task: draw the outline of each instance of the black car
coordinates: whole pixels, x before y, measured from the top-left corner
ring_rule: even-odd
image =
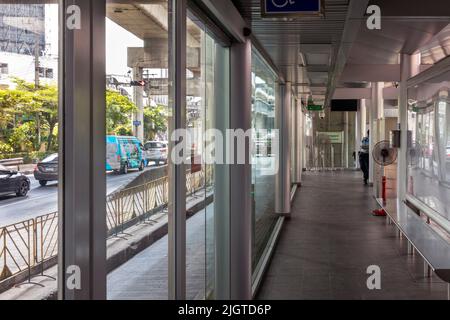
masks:
[[[41,186],[46,186],[49,181],[58,181],[58,154],[53,154],[40,161],[36,166],[34,172],[34,176],[36,180],[38,180]]]
[[[12,194],[16,194],[18,197],[22,197],[26,196],[30,189],[30,182],[29,178],[22,174],[14,170],[10,170],[2,165],[0,165],[0,195]]]

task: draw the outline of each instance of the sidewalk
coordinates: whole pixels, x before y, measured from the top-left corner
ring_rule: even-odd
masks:
[[[377,206],[372,196],[372,189],[362,185],[359,172],[342,172],[336,173],[306,173],[301,189],[293,204],[292,218],[284,226],[271,263],[258,295],[258,299],[384,299],[447,299],[447,285],[436,277],[429,279],[423,275],[423,262],[420,257],[412,257],[407,255],[406,241],[401,242],[392,226],[386,224],[385,219],[371,216],[371,211]],[[381,290],[368,290],[367,285],[367,268],[372,265],[381,267]]]

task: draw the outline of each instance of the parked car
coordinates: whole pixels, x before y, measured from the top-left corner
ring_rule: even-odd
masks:
[[[40,186],[46,186],[49,181],[58,181],[58,154],[56,153],[51,155],[50,155],[39,162],[36,166],[34,170],[34,176],[37,181],[38,179]]]
[[[145,143],[144,147],[146,160],[147,160],[147,163],[151,162],[155,162],[158,166],[160,163],[167,164],[168,157],[167,159],[168,149],[168,142],[152,141],[150,141]]]
[[[106,161],[106,171],[115,171],[123,174],[127,174],[129,169],[137,169],[140,171],[144,170],[146,162],[144,155],[143,146],[138,138],[130,136],[106,136],[106,143],[107,150]]]
[[[15,194],[19,197],[23,197],[26,196],[30,189],[30,182],[29,178],[15,170],[11,170],[0,164],[0,195]]]

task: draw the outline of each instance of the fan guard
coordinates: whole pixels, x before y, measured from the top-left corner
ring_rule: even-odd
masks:
[[[421,145],[419,144],[416,140],[410,148],[408,148],[408,162],[410,166],[416,166],[418,163],[423,154],[423,150]]]
[[[390,142],[386,140],[385,141],[381,141],[376,144],[373,150],[372,154],[374,161],[378,164],[382,166],[388,166],[394,163],[397,159],[397,149],[391,147]]]

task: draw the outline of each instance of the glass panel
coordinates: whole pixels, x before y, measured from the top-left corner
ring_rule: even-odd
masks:
[[[296,104],[297,102],[294,96],[292,96],[291,103],[291,128],[290,126],[291,138],[290,144],[291,146],[291,164],[290,171],[291,179],[291,183],[296,181],[295,172],[295,168],[296,162],[295,164],[296,156],[296,136],[295,138],[296,130]]]
[[[108,236],[107,242],[108,258],[127,255],[127,259],[112,259],[113,271],[109,273],[107,285],[109,299],[168,299],[168,241],[167,232],[168,178],[167,162],[168,158],[168,133],[169,101],[168,94],[169,82],[168,47],[169,5],[168,1],[149,2],[145,1],[112,0],[107,2],[106,13],[106,21],[107,125],[106,129],[107,152],[106,156],[107,184],[107,214]],[[125,250],[133,253],[125,255]]]
[[[253,51],[252,58],[252,124],[253,134],[252,167],[253,211],[253,268],[255,268],[263,252],[278,217],[274,214],[275,208],[275,158],[271,148],[271,140],[275,126],[275,85],[276,77],[268,66],[263,61],[255,51]]]
[[[217,139],[216,132],[218,117],[217,108],[228,109],[228,84],[221,84],[219,79],[227,78],[224,74],[215,74],[218,68],[228,74],[228,50],[217,43],[201,20],[189,11],[187,23],[187,118],[188,152],[190,156],[188,160],[187,181],[187,209],[189,218],[187,222],[187,299],[214,299],[215,291],[216,254],[221,254],[215,252],[215,221],[216,215],[225,212],[225,206],[216,206],[216,195],[215,191],[219,184],[225,183],[224,179],[216,180],[216,169],[221,160],[215,158],[215,151]],[[220,51],[222,60],[215,61]],[[220,110],[220,114],[226,114],[225,110]],[[222,193],[218,197],[223,198]]]
[[[4,3],[0,2],[0,161],[3,165],[0,170],[0,282],[21,273],[26,275],[27,282],[18,288],[11,288],[19,299],[25,288],[41,284],[56,290],[56,268],[51,268],[57,264],[58,233],[58,78],[59,35],[58,30],[58,4],[45,4],[44,0],[35,5],[21,0]],[[19,283],[12,281],[10,288]],[[31,274],[32,269],[36,270]]]
[[[187,265],[186,276],[187,286],[186,299],[203,299],[205,295],[206,272],[205,247],[205,231],[206,211],[210,212],[210,207],[205,207],[205,201],[208,196],[212,198],[213,194],[207,194],[205,186],[206,168],[203,158],[205,146],[204,141],[204,136],[206,125],[206,115],[212,87],[207,83],[208,75],[208,62],[211,63],[207,56],[209,38],[206,34],[203,25],[194,15],[190,14],[187,20],[187,106],[186,125],[188,137],[187,151],[190,156],[187,166],[186,178],[187,184],[187,209],[192,208],[197,204],[196,208],[189,213],[193,216],[187,221],[187,246],[186,259]]]
[[[408,90],[409,105],[408,116],[408,128],[411,132],[411,141],[408,154],[408,193],[416,197],[430,207],[436,210],[445,218],[450,220],[450,136],[450,101],[449,97],[450,79],[450,73],[448,72],[438,77],[430,80]]]

